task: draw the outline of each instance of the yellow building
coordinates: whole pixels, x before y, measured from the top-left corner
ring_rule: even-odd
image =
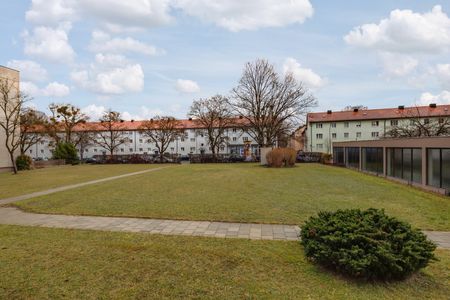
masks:
[[[0,126],[0,172],[2,171],[11,170],[12,166],[8,151],[7,150],[5,144],[6,138],[4,130]],[[17,87],[17,92],[19,92],[19,81],[20,77],[19,75],[19,71],[11,69],[6,67],[0,66],[0,80],[8,80],[14,82]],[[0,122],[5,117],[0,112]]]

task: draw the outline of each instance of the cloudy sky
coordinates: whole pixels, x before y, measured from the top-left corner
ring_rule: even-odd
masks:
[[[374,108],[431,103],[450,103],[450,0],[430,1],[412,0],[402,1],[382,0],[376,1],[248,0],[22,0],[0,2],[2,29],[0,33],[0,64],[20,70],[22,89],[33,97],[32,104],[44,112],[50,102],[77,104],[84,109],[92,118],[96,118],[106,107],[121,111],[127,119],[149,118],[157,114],[185,117],[192,100],[220,93],[227,95],[240,79],[244,62],[265,58],[274,64],[280,73],[291,72],[310,89],[320,102],[315,111],[330,109],[339,110],[348,105],[362,104]]]

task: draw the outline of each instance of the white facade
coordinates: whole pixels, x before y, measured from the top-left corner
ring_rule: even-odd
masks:
[[[169,144],[166,153],[183,155],[194,154],[200,154],[203,149],[205,153],[211,153],[206,136],[200,133],[198,129],[186,129],[184,137],[177,139]],[[115,154],[121,155],[142,154],[157,154],[158,150],[155,145],[149,138],[137,130],[123,130],[123,135],[128,138],[129,142],[118,147]],[[238,128],[229,128],[226,133],[228,139],[227,143],[220,148],[219,154],[232,154],[243,155],[244,145],[245,141],[250,141],[253,154],[258,155],[258,147],[249,134]],[[52,158],[52,152],[54,149],[52,139],[44,137],[42,141],[31,147],[26,154],[35,159],[42,159],[46,160]],[[108,150],[94,143],[84,148],[83,158],[91,158],[95,155],[109,154]]]

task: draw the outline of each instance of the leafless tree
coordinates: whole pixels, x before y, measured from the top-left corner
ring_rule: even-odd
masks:
[[[406,108],[400,119],[398,119],[398,124],[391,127],[384,135],[384,137],[389,138],[413,137],[432,136],[445,136],[450,135],[450,118],[447,116],[429,117],[421,113],[420,107]]]
[[[26,153],[31,147],[41,142],[44,138],[44,133],[42,133],[42,127],[45,123],[47,119],[44,114],[33,109],[28,107],[22,109],[20,120],[20,125],[21,129],[20,134],[20,144],[19,148],[22,155]]]
[[[112,160],[114,153],[118,147],[129,142],[129,138],[125,136],[124,131],[124,127],[122,122],[120,113],[115,111],[109,110],[105,112],[100,120],[99,126],[99,130],[95,139],[95,143],[109,152]]]
[[[348,105],[350,106],[346,106],[343,110],[345,111],[362,110],[367,110],[368,108],[367,106],[361,105]]]
[[[226,131],[234,125],[237,125],[231,108],[228,99],[221,95],[216,95],[207,99],[200,99],[193,102],[188,115],[193,118],[194,122],[201,127],[200,131],[205,133],[207,137],[209,146],[210,146],[214,159],[216,159],[216,154],[219,153],[220,147],[226,143],[228,139]]]
[[[64,130],[64,139],[66,143],[70,143],[74,144],[72,137],[73,130],[77,125],[86,123],[89,118],[85,114],[81,112],[81,109],[77,107],[70,104],[55,104],[53,103],[49,105],[49,109],[52,115],[49,119],[48,127],[50,128],[48,134],[56,140],[54,141],[58,144],[59,140],[58,134],[60,128]]]
[[[94,133],[87,128],[84,130],[80,130],[73,132],[73,137],[74,145],[79,148],[80,154],[80,159],[83,160],[84,156],[85,149],[95,143]]]
[[[316,104],[316,100],[306,89],[301,82],[296,81],[292,74],[288,74],[281,76],[276,72],[273,66],[266,60],[259,60],[246,64],[242,76],[237,87],[232,90],[232,96],[231,105],[238,114],[245,118],[248,124],[245,129],[259,145],[261,147],[265,147],[274,145],[278,136],[288,134],[295,128],[296,128],[308,110]]]
[[[167,116],[156,116],[155,118],[150,120],[144,121],[140,128],[140,132],[145,136],[149,138],[155,145],[158,150],[160,158],[159,157],[160,162],[163,162],[163,156],[167,149],[170,143],[174,141],[178,138],[184,135],[184,129],[181,122],[173,117]]]
[[[15,160],[15,153],[20,147],[20,134],[21,112],[24,105],[28,100],[28,97],[20,92],[19,89],[18,82],[4,78],[0,78],[0,128],[3,129],[5,136],[5,146],[9,154],[14,173],[17,174],[17,166]]]

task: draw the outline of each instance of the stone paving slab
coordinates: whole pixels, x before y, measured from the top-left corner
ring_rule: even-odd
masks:
[[[110,217],[57,215],[51,214],[38,214],[25,212],[14,207],[0,207],[0,224],[61,228],[72,229],[81,229],[105,231],[136,232],[143,232],[151,234],[198,236],[221,238],[239,238],[261,240],[299,241],[300,227],[292,225],[262,224],[244,223],[211,222],[207,221],[192,221],[153,219]],[[450,232],[424,231],[428,238],[433,241],[441,248],[450,249]]]
[[[87,216],[74,216],[47,214],[38,214],[25,212],[13,207],[0,207],[0,224],[61,228],[74,229],[82,229],[106,231],[137,232],[144,232],[152,234],[177,235],[198,236],[225,238],[241,238],[261,240],[277,240],[294,241],[299,240],[300,227],[294,225],[246,224],[221,222],[169,220],[134,218]],[[262,226],[267,229],[262,230]]]
[[[0,205],[8,204],[14,202],[27,199],[50,194],[54,193],[68,190],[98,183],[101,183],[109,181],[123,178],[131,176],[143,174],[145,173],[157,171],[162,169],[169,168],[167,167],[157,167],[159,168],[154,168],[146,170],[129,173],[100,179],[79,183],[55,188],[37,192],[8,198],[0,199]]]

